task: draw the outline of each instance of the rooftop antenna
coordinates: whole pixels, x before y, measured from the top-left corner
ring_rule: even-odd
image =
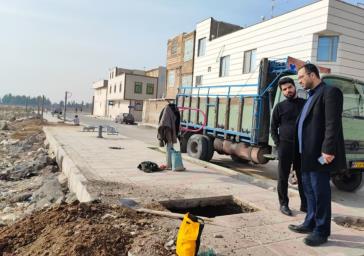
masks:
[[[274,16],[274,10],[275,4],[275,0],[271,0],[271,18],[275,17]]]

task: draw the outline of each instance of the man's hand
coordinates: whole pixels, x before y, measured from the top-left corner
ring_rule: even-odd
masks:
[[[322,152],[322,156],[326,164],[329,164],[334,160],[335,156],[333,155],[326,154]]]

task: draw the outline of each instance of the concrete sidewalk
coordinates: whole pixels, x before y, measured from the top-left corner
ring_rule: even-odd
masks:
[[[187,171],[183,172],[166,171],[149,174],[140,171],[135,167],[142,161],[150,160],[158,164],[165,163],[165,155],[151,148],[143,142],[128,138],[122,135],[114,136],[106,136],[102,139],[96,138],[96,133],[81,132],[82,127],[58,126],[49,126],[44,129],[51,149],[55,152],[59,164],[69,179],[70,189],[75,192],[81,201],[86,201],[101,197],[107,197],[116,199],[125,197],[133,198],[145,205],[158,201],[162,201],[174,199],[231,196],[243,203],[258,208],[256,212],[222,216],[214,218],[214,225],[206,224],[201,243],[224,255],[364,255],[364,232],[339,226],[332,222],[332,235],[329,242],[323,246],[315,248],[305,246],[302,241],[303,235],[290,232],[287,228],[288,224],[301,223],[304,218],[304,214],[294,210],[294,217],[288,217],[281,214],[278,209],[278,201],[276,193],[247,183],[237,174],[222,172],[206,166],[184,161]],[[350,208],[333,203],[333,214],[340,215],[354,215],[358,213]],[[290,199],[290,205],[292,209],[299,209],[299,197],[294,192]],[[114,147],[120,149],[110,149]]]

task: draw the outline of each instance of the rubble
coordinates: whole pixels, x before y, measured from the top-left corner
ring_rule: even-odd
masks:
[[[132,255],[157,255],[170,256],[175,255],[173,251],[168,250],[164,248],[164,241],[167,237],[168,233],[160,223],[154,227],[146,229],[145,225],[150,226],[155,220],[156,217],[136,212],[126,208],[112,206],[103,204],[99,202],[85,203],[77,202],[73,204],[63,203],[45,210],[35,212],[31,215],[26,217],[12,226],[0,228],[0,251],[13,255]]]
[[[57,165],[53,158],[47,154],[47,150],[44,145],[45,136],[42,131],[42,123],[37,119],[24,119],[7,122],[8,130],[0,132],[0,224],[5,225],[11,224],[19,219],[35,211],[56,203],[60,203],[64,201],[68,192],[67,183],[60,184],[58,180],[59,170]]]
[[[0,255],[122,255],[136,255],[140,256],[163,255],[175,255],[175,245],[173,240],[176,236],[178,224],[176,220],[163,220],[163,218],[142,213],[115,205],[107,204],[97,201],[89,203],[80,203],[77,199],[76,195],[68,190],[68,180],[59,170],[54,156],[48,154],[48,147],[45,143],[45,137],[42,131],[42,123],[37,119],[22,119],[7,122],[7,130],[0,130]]]

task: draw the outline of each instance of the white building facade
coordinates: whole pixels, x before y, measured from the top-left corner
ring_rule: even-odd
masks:
[[[228,85],[251,84],[257,83],[259,68],[259,63],[262,58],[286,58],[290,56],[304,61],[308,61],[331,69],[331,73],[347,76],[357,79],[364,80],[364,9],[336,0],[322,0],[274,18],[220,37],[211,32],[211,17],[197,24],[196,29],[196,41],[193,86],[206,85]],[[256,88],[251,87],[249,92],[256,92]]]
[[[98,116],[104,116],[106,115],[107,105],[107,96],[108,80],[99,80],[101,81],[94,82],[92,88],[93,86],[94,91],[93,102],[93,115]]]
[[[130,73],[123,73],[109,80],[108,88],[107,105],[107,111],[106,116],[113,119],[119,114],[124,113],[130,113],[134,115],[135,121],[142,121],[143,100],[149,99],[156,98],[157,93],[158,79],[157,77],[151,77],[138,74]]]

